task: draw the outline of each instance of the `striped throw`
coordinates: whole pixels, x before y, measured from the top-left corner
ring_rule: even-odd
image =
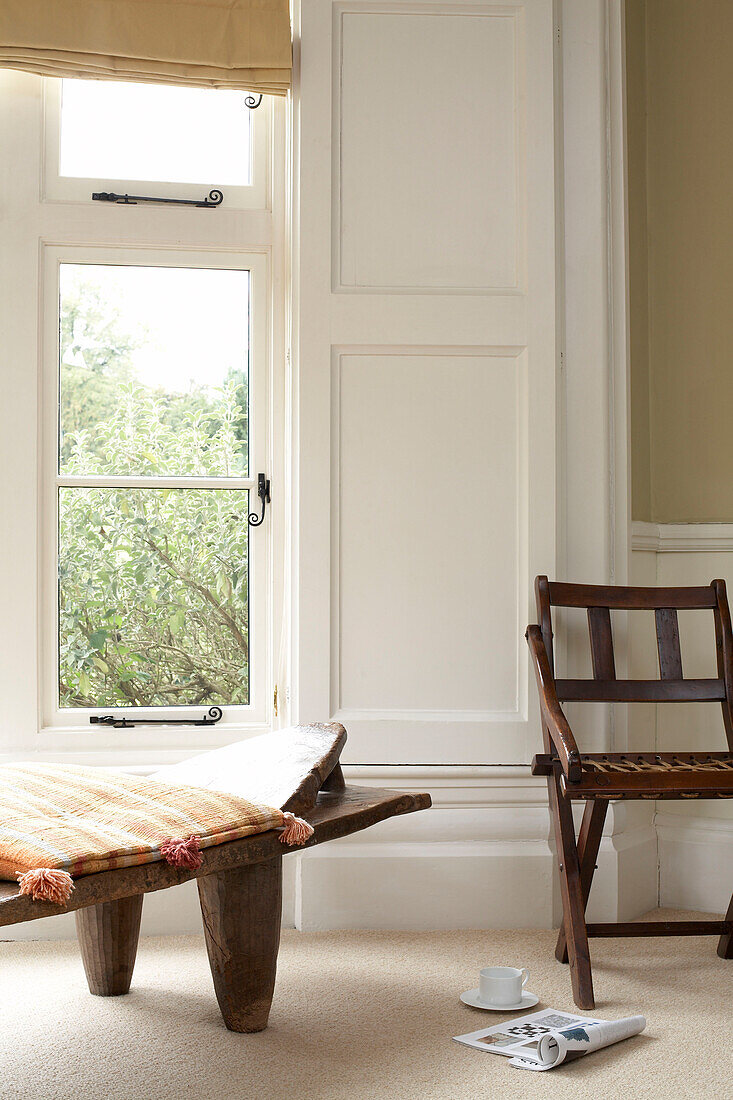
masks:
[[[0,767],[0,878],[20,880],[22,892],[63,903],[69,896],[72,877],[165,859],[178,866],[197,867],[201,865],[200,849],[280,827],[282,839],[288,843],[303,843],[313,832],[311,826],[278,809],[251,803],[237,796],[189,786],[168,786],[136,776],[83,767],[22,763]],[[54,897],[59,888],[67,897]]]

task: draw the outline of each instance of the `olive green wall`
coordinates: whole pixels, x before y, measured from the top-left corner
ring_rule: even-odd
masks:
[[[648,292],[648,261],[646,155],[647,99],[646,88],[646,0],[626,0],[626,63],[627,131],[630,325],[631,447],[632,509],[634,519],[651,519],[651,481]]]
[[[733,521],[733,0],[626,0],[630,274],[632,511],[634,518],[662,522]]]

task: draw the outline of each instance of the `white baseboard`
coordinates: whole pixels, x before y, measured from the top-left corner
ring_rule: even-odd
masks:
[[[349,928],[447,929],[458,928],[554,927],[560,922],[559,890],[552,847],[545,781],[532,777],[527,766],[459,769],[384,769],[368,778],[406,788],[429,790],[434,801],[432,810],[382,823],[366,833],[318,848],[298,857],[295,887],[295,925],[302,930]],[[657,858],[651,806],[630,812],[624,805],[611,805],[588,912],[592,920],[629,920],[657,905]],[[351,778],[366,781],[365,769]]]
[[[726,913],[733,890],[733,820],[658,811],[656,820],[659,848],[660,872],[660,905],[717,913]]]
[[[432,809],[381,823],[366,832],[314,849],[298,858],[295,887],[295,924],[302,930],[345,928],[394,928],[411,929],[551,926],[553,918],[553,858],[548,845],[549,824],[545,783],[531,776],[528,767],[423,767],[347,768],[347,781],[429,791],[433,800]]]
[[[346,928],[401,929],[434,929],[512,927],[549,927],[552,923],[552,887],[553,861],[546,844],[524,844],[520,850],[507,843],[476,842],[469,844],[445,843],[441,844],[379,845],[364,844],[352,850],[335,845],[302,861],[296,901],[296,926],[303,930]]]

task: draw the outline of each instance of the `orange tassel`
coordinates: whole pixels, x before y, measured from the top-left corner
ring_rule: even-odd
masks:
[[[195,870],[199,869],[203,863],[200,851],[199,838],[194,834],[185,839],[181,838],[176,839],[168,838],[161,843],[160,850],[162,856],[171,865],[183,868]]]
[[[20,888],[20,894],[29,896],[34,900],[44,900],[52,902],[58,905],[64,905],[68,900],[74,888],[74,884],[71,875],[66,871],[48,868],[37,868],[17,875]]]
[[[283,816],[285,824],[278,838],[282,843],[295,846],[303,845],[313,835],[314,831],[313,826],[303,819],[296,816],[289,812],[284,812]]]

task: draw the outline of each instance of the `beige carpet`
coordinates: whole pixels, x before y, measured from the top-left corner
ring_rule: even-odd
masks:
[[[203,942],[195,937],[142,939],[131,994],[111,1000],[89,996],[75,943],[0,943],[0,1095],[3,1100],[375,1100],[473,1100],[571,1096],[599,1100],[622,1098],[704,1097],[721,1100],[733,1098],[733,964],[717,958],[713,938],[594,941],[593,951],[598,1017],[645,1013],[647,1033],[550,1073],[536,1074],[511,1068],[505,1059],[451,1043],[451,1037],[507,1018],[462,1006],[458,992],[476,984],[477,968],[493,962],[529,966],[529,987],[541,996],[540,1006],[573,1009],[567,969],[553,959],[554,934],[547,931],[521,931],[284,934],[270,1028],[259,1035],[243,1036],[226,1032],[213,995]]]

